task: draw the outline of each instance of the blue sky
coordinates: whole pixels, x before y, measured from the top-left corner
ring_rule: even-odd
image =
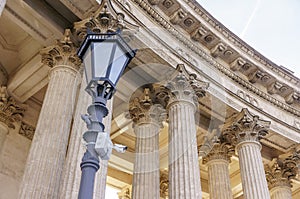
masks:
[[[281,65],[295,72],[295,75],[300,78],[300,15],[300,0],[197,0],[199,4],[224,25],[251,46],[266,57],[278,65]]]

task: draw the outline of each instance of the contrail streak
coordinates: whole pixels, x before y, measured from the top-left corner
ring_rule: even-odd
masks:
[[[246,24],[241,33],[240,37],[243,38],[246,32],[247,31],[250,24],[253,19],[253,18],[255,15],[260,5],[261,0],[257,0],[255,7],[248,20]]]

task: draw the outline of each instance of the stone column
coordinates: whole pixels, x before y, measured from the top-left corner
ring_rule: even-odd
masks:
[[[160,127],[163,127],[162,122],[166,117],[166,113],[162,106],[157,104],[154,104],[151,98],[150,90],[147,87],[139,97],[135,97],[130,103],[129,112],[130,116],[134,123],[133,125],[136,136],[135,159],[133,175],[132,195],[132,199],[159,199],[159,133]]]
[[[242,109],[242,111],[228,119],[225,124],[223,133],[236,147],[239,158],[240,170],[243,189],[244,197],[246,199],[251,199],[255,198],[264,199],[269,199],[270,197],[266,179],[265,174],[263,163],[260,151],[261,149],[261,145],[259,141],[263,136],[267,134],[267,129],[271,123],[266,121],[259,119],[259,117],[251,114],[247,109]]]
[[[1,16],[5,6],[6,2],[6,0],[0,0],[0,16]]]
[[[292,199],[292,189],[291,191],[292,185],[292,181],[290,181],[296,177],[298,168],[296,163],[293,159],[289,158],[285,158],[287,159],[273,159],[269,164],[265,166],[266,173],[266,177],[270,191],[271,199]]]
[[[78,99],[74,115],[74,121],[72,127],[68,149],[67,155],[64,167],[62,181],[59,193],[59,198],[64,199],[70,199],[77,198],[79,190],[81,174],[80,164],[85,150],[84,142],[82,137],[83,133],[87,130],[86,125],[81,118],[81,114],[86,113],[88,106],[92,103],[92,99],[90,95],[85,91],[86,83],[85,74],[83,74],[80,87]],[[100,160],[100,168],[96,175],[95,185],[94,192],[94,198],[99,198],[104,199],[105,197],[106,182],[107,170],[107,165],[108,161],[104,160]],[[105,126],[105,131],[110,133],[112,114],[112,104],[113,98],[107,102],[107,107],[109,111],[108,115],[104,118],[103,122]]]
[[[70,37],[71,31],[66,29],[64,38],[56,43],[56,45],[46,48],[41,51],[42,58],[42,62],[49,65],[51,68],[49,75],[50,79],[40,114],[35,133],[27,160],[24,176],[20,188],[19,199],[39,199],[41,198],[48,199],[58,198],[58,194],[67,147],[72,117],[76,96],[79,77],[78,72],[79,65],[81,64],[80,60],[76,55],[76,48],[73,44]]]
[[[234,148],[225,138],[221,136],[221,137],[216,139],[212,141],[211,145],[211,149],[209,153],[202,159],[203,164],[207,164],[208,168],[208,177],[209,191],[210,199],[220,199],[218,198],[227,199],[233,199],[230,183],[229,168],[228,168],[230,161],[231,156],[234,154]],[[206,141],[209,142],[211,141]]]
[[[176,70],[167,82],[166,86],[167,90],[159,92],[157,96],[159,97],[163,97],[167,96],[167,106],[169,118],[169,191],[169,199],[184,199],[189,198],[198,199],[202,197],[202,194],[200,182],[200,174],[197,149],[196,129],[195,118],[194,114],[197,109],[198,101],[198,97],[204,96],[205,92],[204,90],[208,87],[207,83],[197,80],[195,74],[189,74],[185,69],[183,65],[178,65]]]

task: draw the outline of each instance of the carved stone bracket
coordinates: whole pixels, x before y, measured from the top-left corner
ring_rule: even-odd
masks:
[[[291,182],[291,180],[295,178],[297,174],[298,170],[298,168],[296,162],[289,158],[285,158],[287,159],[274,159],[267,165],[265,167],[266,176],[269,188],[270,189],[280,186],[285,186],[292,187]]]
[[[40,53],[42,56],[42,62],[50,67],[53,67],[57,65],[65,65],[70,66],[77,70],[78,70],[80,65],[81,65],[81,61],[77,55],[77,48],[76,43],[72,37],[71,31],[68,29],[66,29],[64,35],[64,36],[61,40],[57,40],[56,45],[50,46],[45,48],[40,51]]]
[[[6,89],[6,87],[2,86],[0,89],[0,121],[4,123],[10,128],[15,128],[14,122],[20,122],[24,114],[25,110],[25,108],[21,105],[20,105],[10,96],[8,96]]]
[[[255,141],[257,142],[264,136],[268,133],[268,129],[270,125],[270,122],[263,120],[259,119],[259,116],[255,115],[252,115],[248,110],[249,109],[244,109],[243,108],[241,112],[236,114],[230,118],[226,120],[222,130],[223,131],[223,135],[235,145],[244,141]]]

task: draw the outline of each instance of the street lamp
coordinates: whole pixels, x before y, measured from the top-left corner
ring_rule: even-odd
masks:
[[[99,168],[99,157],[104,160],[108,160],[113,147],[119,151],[125,151],[126,147],[117,145],[113,146],[108,133],[103,131],[105,127],[102,122],[103,118],[109,113],[105,103],[110,99],[116,90],[117,83],[124,70],[131,60],[135,55],[135,53],[123,39],[118,32],[102,34],[90,33],[89,31],[77,54],[82,59],[85,69],[86,78],[87,84],[86,91],[91,95],[93,100],[91,105],[87,109],[88,114],[83,115],[81,116],[87,126],[88,130],[84,133],[83,138],[86,143],[86,151],[80,164],[82,172],[78,199],[92,199],[93,197],[94,181],[96,172]]]

